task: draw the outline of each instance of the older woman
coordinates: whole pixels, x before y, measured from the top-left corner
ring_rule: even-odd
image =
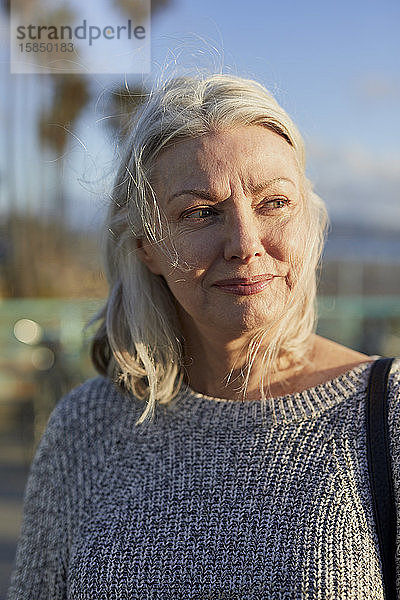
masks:
[[[103,376],[90,380],[63,399],[53,413],[33,465],[26,493],[24,522],[10,599],[116,599],[383,598],[382,575],[368,479],[364,418],[367,380],[374,359],[315,335],[315,280],[326,221],[325,208],[306,178],[302,139],[292,121],[266,90],[255,82],[221,74],[205,78],[177,78],[154,90],[134,120],[114,189],[107,228],[106,268],[111,290],[93,346],[94,363]],[[389,380],[389,422],[397,500],[400,486],[400,365],[395,362]]]

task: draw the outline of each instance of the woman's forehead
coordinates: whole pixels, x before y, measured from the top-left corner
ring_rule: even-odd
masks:
[[[264,181],[289,179],[297,186],[299,178],[299,169],[294,150],[285,139],[270,130],[260,126],[245,126],[225,131],[210,133],[196,138],[180,141],[161,152],[154,166],[151,179],[155,187],[174,192],[174,188],[184,185],[189,187],[193,184],[213,188],[225,185],[231,179],[242,179],[245,186],[257,187]]]

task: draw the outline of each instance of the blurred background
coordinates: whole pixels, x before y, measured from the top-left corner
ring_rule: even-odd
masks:
[[[152,0],[151,25],[152,72],[146,75],[46,74],[9,74],[9,6],[3,2],[0,17],[0,117],[1,121],[0,182],[0,600],[5,597],[20,524],[23,491],[32,456],[54,405],[67,390],[94,373],[88,355],[90,330],[84,335],[83,326],[101,305],[107,291],[99,260],[99,233],[118,157],[119,130],[143,93],[164,70],[173,70],[175,64],[218,69],[256,79],[268,87],[297,123],[305,139],[308,156],[308,173],[328,207],[332,222],[321,272],[319,294],[319,333],[368,354],[400,355],[400,37],[398,33],[400,6],[397,0],[337,2],[248,0],[244,3],[208,0]],[[96,4],[97,10],[127,18],[140,0],[104,0]],[[53,0],[51,19],[79,19],[79,4],[61,0]]]

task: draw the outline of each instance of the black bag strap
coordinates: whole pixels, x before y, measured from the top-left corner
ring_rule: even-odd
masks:
[[[387,384],[393,358],[382,358],[375,361],[371,369],[368,387],[367,408],[367,444],[369,476],[372,495],[375,520],[378,536],[386,600],[396,600],[396,580],[395,561],[396,539],[396,516],[389,446]]]

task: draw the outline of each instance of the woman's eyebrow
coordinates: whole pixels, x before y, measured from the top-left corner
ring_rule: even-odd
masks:
[[[267,189],[276,183],[286,182],[292,184],[295,188],[296,186],[295,182],[291,179],[286,177],[277,177],[272,179],[258,183],[251,183],[245,182],[244,187],[252,193],[257,194]]]
[[[179,196],[184,195],[194,195],[205,199],[211,201],[216,201],[216,196],[209,191],[203,190],[189,189],[185,189],[175,193],[170,197],[168,198],[167,203],[167,204],[171,202],[171,201]]]
[[[270,180],[263,182],[255,184],[245,183],[244,187],[252,193],[256,194],[261,192],[276,183],[284,182],[288,182],[295,186],[294,181],[288,178],[282,177],[277,177]],[[206,190],[189,189],[186,189],[176,192],[167,200],[167,204],[171,202],[174,199],[182,195],[193,195],[211,201],[216,201],[216,195],[211,192]]]

